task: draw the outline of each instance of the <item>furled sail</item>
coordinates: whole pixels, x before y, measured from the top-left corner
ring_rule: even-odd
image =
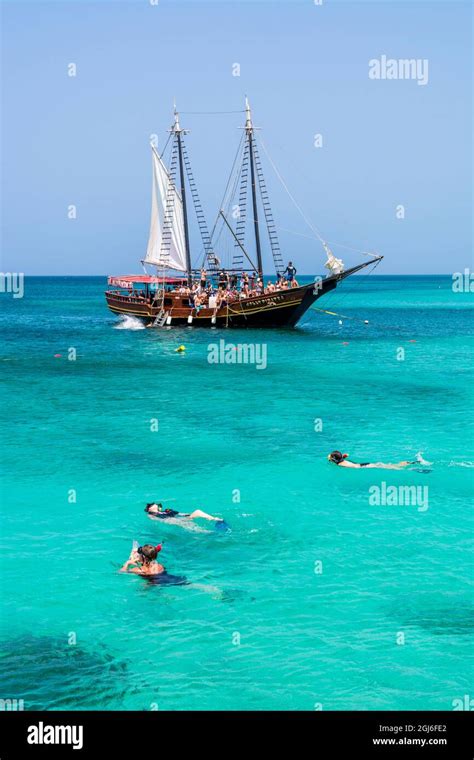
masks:
[[[171,179],[156,149],[152,145],[152,165],[153,169],[151,214],[150,231],[146,256],[143,262],[180,271],[186,271],[186,256],[183,210],[182,200],[174,185],[170,188]],[[170,233],[163,242],[163,225],[166,216],[166,226]]]
[[[333,275],[337,275],[341,274],[344,270],[344,264],[342,260],[335,257],[327,244],[324,242],[322,243],[328,258],[325,264],[325,267],[330,270]]]

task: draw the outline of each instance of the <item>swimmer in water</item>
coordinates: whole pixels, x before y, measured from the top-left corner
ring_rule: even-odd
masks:
[[[131,552],[129,559],[125,563],[120,570],[120,572],[129,572],[143,576],[157,576],[166,573],[165,567],[156,561],[157,556],[162,547],[161,544],[154,546],[150,544],[146,544]]]
[[[161,544],[155,546],[148,544],[132,550],[129,558],[125,563],[120,570],[120,572],[131,573],[144,577],[153,585],[190,585],[186,577],[171,575],[167,572],[164,566],[156,561],[156,557],[162,548]]]
[[[145,510],[150,517],[154,519],[168,520],[173,524],[179,524],[186,528],[186,521],[193,520],[200,518],[210,521],[215,522],[216,527],[227,527],[227,525],[223,519],[218,517],[213,516],[201,510],[197,509],[190,513],[182,513],[165,507],[160,503],[153,502],[146,505]]]
[[[411,461],[402,461],[395,464],[391,464],[379,462],[373,463],[357,463],[353,462],[348,459],[348,454],[343,454],[339,451],[335,450],[328,455],[328,460],[333,463],[341,467],[350,468],[368,468],[389,469],[393,469],[397,470],[416,463]]]

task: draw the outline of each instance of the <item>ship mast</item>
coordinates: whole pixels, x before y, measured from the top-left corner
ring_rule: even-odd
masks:
[[[252,123],[251,112],[247,96],[245,100],[246,110],[246,121],[245,128],[249,145],[250,161],[251,181],[253,212],[254,228],[257,260],[258,272],[259,277],[263,277],[263,272],[261,248],[259,228],[258,211],[256,187],[255,165],[254,146],[254,135],[253,137],[254,128]]]
[[[179,114],[174,106],[174,123],[171,131],[176,135],[178,150],[178,155],[180,174],[180,186],[183,211],[184,232],[185,242],[186,267],[188,286],[192,287],[192,273],[190,249],[188,221],[185,185],[185,177],[183,157],[182,135],[186,134],[186,130],[181,129],[179,122]]]

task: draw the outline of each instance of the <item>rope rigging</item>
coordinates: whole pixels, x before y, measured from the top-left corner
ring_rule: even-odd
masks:
[[[355,292],[355,288],[347,288],[347,286],[341,291],[334,290],[325,295],[325,302],[327,306],[328,300],[333,301],[336,294],[339,296],[339,305],[343,299],[349,295],[353,294]],[[312,306],[310,310],[316,311],[344,319],[349,319],[362,322],[367,324],[368,320],[357,317],[344,315],[337,312]],[[380,260],[376,260],[366,276],[370,276],[374,271],[376,267],[380,264]],[[338,304],[337,308],[339,308]]]
[[[364,255],[371,256],[375,255],[374,253],[365,251],[338,243],[331,243],[323,238],[317,228],[306,216],[289,189],[277,167],[270,155],[265,145],[264,141],[260,138],[260,141],[269,162],[278,178],[295,207],[307,225],[312,231],[321,244],[328,244],[344,248],[355,251]],[[297,233],[290,230],[284,230],[287,232],[309,238],[311,236],[306,236],[301,233]],[[285,228],[278,228],[283,230]]]
[[[184,171],[192,198],[202,243],[202,267],[207,266],[214,275],[221,266],[221,260],[213,253],[218,243],[231,250],[231,267],[235,270],[244,269],[245,259],[248,255],[244,247],[247,224],[254,222],[259,272],[261,268],[261,255],[258,228],[258,206],[262,209],[271,250],[277,275],[283,271],[284,265],[277,230],[319,241],[332,261],[334,257],[320,231],[306,215],[287,185],[261,137],[259,141],[272,168],[292,203],[311,232],[311,236],[275,225],[273,215],[247,100],[246,110],[224,111],[182,111],[183,114],[209,115],[247,113],[247,121],[237,148],[222,200],[221,208],[210,234],[194,178],[186,146],[180,136],[179,151],[180,160],[184,160]],[[161,246],[163,265],[169,256],[175,211],[175,194],[179,194],[176,187],[177,171],[177,134],[185,135],[185,130],[180,130],[175,110],[176,123],[179,131],[171,131],[161,154],[163,158],[171,139],[169,170],[169,181],[164,212]],[[236,220],[235,229],[229,225],[222,209],[230,208],[237,196],[239,202],[232,210],[232,216]],[[376,254],[343,244],[331,243],[331,245],[354,251],[371,258]],[[250,172],[252,181],[253,213],[248,206]],[[222,234],[226,224],[232,234],[233,239],[229,244],[228,235],[222,243]],[[183,168],[181,164],[181,178],[184,203],[184,189]],[[379,261],[377,260],[368,274],[372,274]],[[350,292],[346,291],[342,294],[347,296]],[[188,266],[189,272],[191,265],[189,261]]]
[[[220,210],[225,209],[227,213],[236,192],[239,180],[242,162],[239,159],[242,154],[244,145],[244,134],[241,134],[231,169],[220,205]],[[225,225],[221,215],[221,211],[219,211],[216,217],[211,233],[211,238],[214,242],[214,247],[217,247],[222,235]],[[219,230],[216,232],[217,227],[220,222]],[[235,170],[238,165],[238,171]]]

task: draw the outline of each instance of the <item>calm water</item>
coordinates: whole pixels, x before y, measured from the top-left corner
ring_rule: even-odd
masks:
[[[1,697],[25,699],[25,708],[222,709],[379,709],[452,709],[452,700],[472,692],[469,662],[474,627],[472,597],[472,495],[474,456],[472,428],[472,295],[452,293],[450,277],[375,277],[357,277],[317,304],[356,319],[344,320],[311,311],[296,331],[137,330],[107,312],[103,298],[104,278],[35,278],[27,280],[24,300],[2,296],[4,410],[1,419],[5,474],[1,564],[2,622]],[[135,540],[165,543],[161,558],[170,573],[187,576],[191,585],[158,587],[117,572]],[[192,532],[148,520],[142,507],[153,498],[185,511],[198,506],[226,518],[233,532]],[[432,472],[344,471],[328,464],[325,455],[338,447],[360,461],[412,458],[419,450],[432,464]],[[208,364],[208,343],[219,340],[267,343],[268,367]],[[429,507],[370,505],[368,488],[381,483],[429,487]],[[77,349],[77,361],[67,360],[69,347]],[[174,351],[181,342],[188,347],[184,356]],[[159,420],[159,432],[149,430],[153,418]],[[71,488],[77,493],[76,504],[67,500]],[[405,348],[405,361],[396,360],[399,348]]]

